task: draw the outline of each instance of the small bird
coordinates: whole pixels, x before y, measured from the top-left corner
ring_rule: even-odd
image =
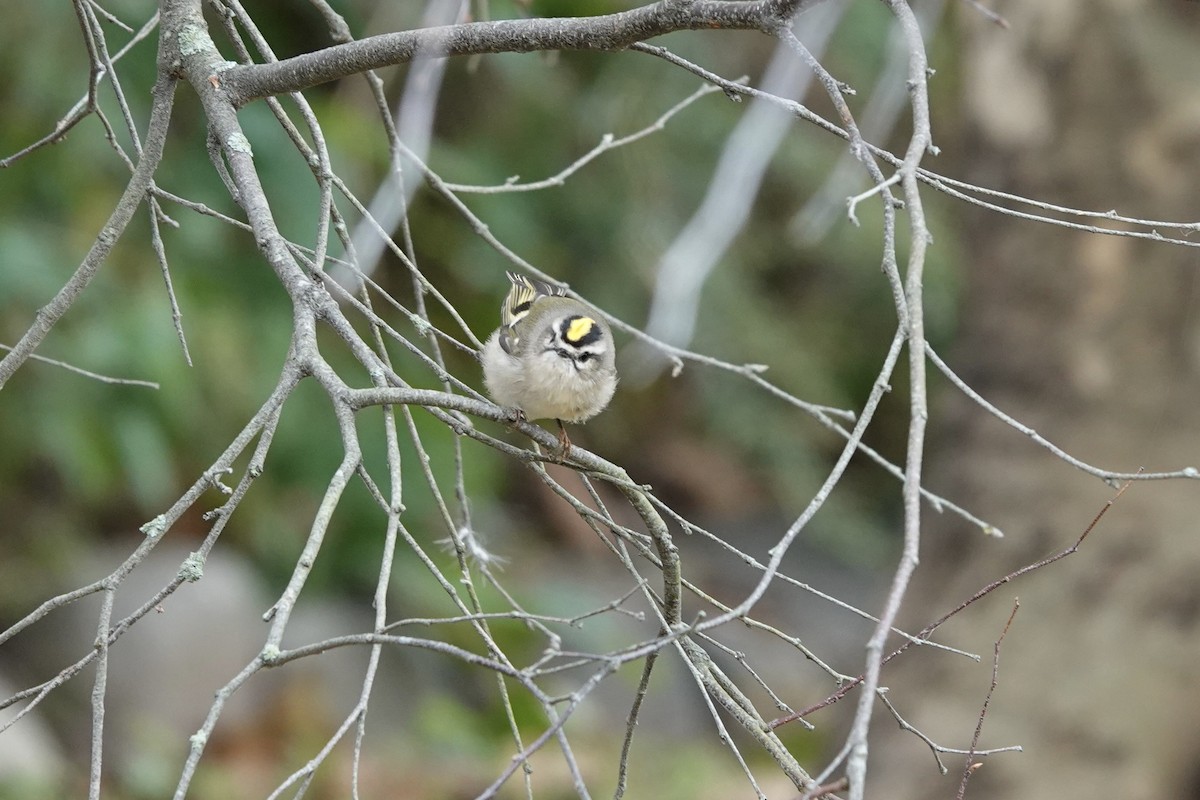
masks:
[[[582,302],[565,296],[565,289],[511,272],[507,273],[512,286],[501,307],[501,326],[487,339],[482,352],[484,379],[489,394],[498,405],[514,408],[527,420],[554,418],[558,423],[563,454],[571,447],[563,422],[580,423],[595,416],[609,404],[618,383],[611,329]]]

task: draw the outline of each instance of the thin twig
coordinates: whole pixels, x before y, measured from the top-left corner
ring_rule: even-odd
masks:
[[[955,800],[962,800],[965,794],[968,782],[979,765],[975,761],[975,757],[980,753],[977,749],[984,721],[994,692],[998,683],[998,675],[1000,651],[1002,643],[1020,607],[1019,600],[1014,600],[1013,608],[994,646],[993,664],[990,685],[982,705],[965,763],[962,777]]]
[[[896,720],[901,730],[911,733],[919,738],[930,748],[940,773],[944,775],[949,772],[941,758],[941,754],[953,754],[966,755],[968,750],[941,745],[932,740],[929,736],[911,724],[900,714],[884,689],[879,689],[876,694]],[[1008,752],[1022,752],[1023,748],[1019,744],[992,749],[976,751],[976,755],[990,755]]]
[[[1010,23],[1001,15],[985,6],[978,0],[964,0],[986,19],[991,22],[1006,30],[1011,28]]]
[[[650,678],[659,653],[655,650],[644,659],[643,669],[630,711],[627,717],[625,734],[623,740],[619,762],[617,786],[614,792],[614,800],[621,800],[624,796],[626,790],[628,777],[628,762],[640,710],[648,691]]]
[[[604,153],[624,147],[665,129],[667,123],[677,114],[703,97],[722,90],[710,83],[705,83],[692,94],[675,104],[651,124],[633,133],[617,138],[611,133],[606,133],[592,149],[551,177],[521,184],[519,176],[512,176],[500,185],[491,186],[460,184],[448,181],[443,185],[453,193],[495,194],[534,191],[563,186],[570,177]]]
[[[961,391],[975,403],[1002,422],[1023,434],[1036,444],[1044,448],[1064,462],[1090,475],[1097,477],[1114,486],[1118,481],[1139,480],[1200,479],[1200,470],[1190,466],[1174,471],[1149,473],[1140,469],[1132,473],[1106,470],[1091,465],[1069,454],[1042,436],[1034,429],[1006,414],[974,390],[939,357],[930,345],[926,342],[926,354],[938,369]]]
[[[56,366],[82,376],[105,384],[133,386],[155,389],[161,389],[160,383],[145,380],[120,378],[103,375],[54,359],[39,355],[35,353],[30,356],[31,360]],[[11,351],[11,347],[0,343],[0,350]]]
[[[1127,480],[1104,505],[1077,539],[1063,550],[1017,569],[986,585],[956,606],[921,629],[917,635],[917,641],[926,639],[947,621],[995,590],[1031,572],[1038,570],[1076,553],[1090,533],[1095,529],[1103,517],[1132,484],[1134,480]],[[785,716],[772,720],[769,724],[772,729],[807,716],[838,701],[861,684],[864,678],[860,675],[820,702]],[[886,664],[909,649],[914,644],[908,640],[882,660]]]

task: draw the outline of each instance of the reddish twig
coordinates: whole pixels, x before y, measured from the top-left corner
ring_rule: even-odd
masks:
[[[1014,600],[1014,606],[1004,627],[994,645],[992,672],[991,682],[983,703],[965,762],[962,779],[955,800],[960,800],[964,797],[967,785],[971,777],[980,764],[974,762],[984,720],[990,704],[991,699],[998,682],[998,669],[1001,644],[1006,636],[1020,606],[1018,600]]]
[[[915,639],[907,641],[883,659],[884,665],[908,649],[915,643],[925,639],[944,623],[996,589],[1026,574],[1049,565],[1077,552],[1082,544],[1112,506],[1124,493],[1132,483],[1132,479],[1125,482],[1100,510],[1075,542],[1062,551],[1020,568],[983,587],[969,598],[918,632]],[[860,675],[823,700],[811,706],[772,720],[768,726],[772,730],[807,716],[840,700],[856,687],[863,682],[864,676]],[[1141,475],[1143,470],[1139,468],[1136,474]]]

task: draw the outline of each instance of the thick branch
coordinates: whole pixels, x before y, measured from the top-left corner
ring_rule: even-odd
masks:
[[[651,5],[609,15],[571,18],[514,19],[469,23],[387,33],[337,45],[273,63],[232,67],[221,73],[221,86],[236,106],[259,98],[303,90],[312,86],[378,68],[410,62],[420,55],[445,56],[510,52],[519,53],[552,50],[619,50],[641,41],[675,31],[700,29],[771,30],[815,0],[699,0],[689,3],[672,0],[662,0]]]

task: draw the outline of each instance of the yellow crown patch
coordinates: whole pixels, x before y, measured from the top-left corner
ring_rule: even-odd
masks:
[[[588,317],[578,317],[571,321],[565,333],[565,337],[568,342],[577,343],[584,339],[593,329],[596,324],[595,320]]]

